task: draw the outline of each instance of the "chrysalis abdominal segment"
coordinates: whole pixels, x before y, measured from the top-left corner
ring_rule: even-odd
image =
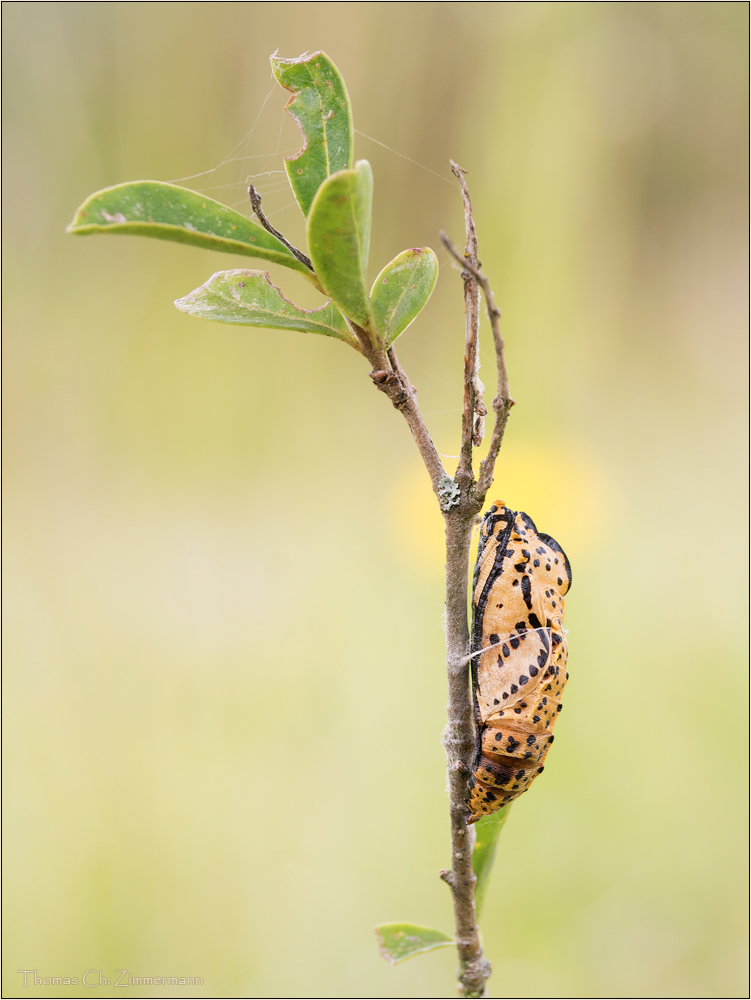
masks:
[[[497,500],[483,520],[473,581],[472,680],[477,739],[468,799],[469,823],[494,812],[526,791],[539,773],[553,738],[552,731],[561,708],[560,698],[566,682],[567,643],[563,623],[565,608],[564,596],[571,586],[571,572],[568,558],[555,540],[538,530],[527,513],[511,511]]]

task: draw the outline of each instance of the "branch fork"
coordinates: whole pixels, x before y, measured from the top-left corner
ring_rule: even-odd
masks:
[[[452,161],[450,166],[461,187],[464,208],[466,239],[464,253],[459,253],[444,232],[440,234],[443,245],[462,267],[465,307],[464,389],[460,457],[455,476],[447,476],[420,412],[416,394],[391,347],[387,353],[372,350],[366,331],[354,330],[373,369],[369,375],[377,389],[385,393],[408,422],[428,472],[445,521],[446,537],[446,657],[449,698],[447,709],[448,721],[442,740],[446,754],[450,804],[452,867],[438,872],[451,890],[454,904],[455,941],[459,957],[458,975],[460,994],[465,997],[486,997],[491,965],[483,955],[476,918],[474,895],[476,880],[472,865],[475,830],[468,826],[466,801],[476,737],[468,669],[471,659],[468,609],[470,538],[493,478],[494,470],[510,409],[515,404],[509,393],[503,341],[500,331],[500,315],[487,279],[481,270],[472,207],[463,169]],[[495,419],[487,455],[479,465],[477,479],[473,467],[474,450],[482,443],[488,409],[483,400],[484,387],[479,377],[479,327],[481,295],[485,301],[493,336],[497,373],[497,392],[492,405]],[[449,487],[452,501],[447,502]]]

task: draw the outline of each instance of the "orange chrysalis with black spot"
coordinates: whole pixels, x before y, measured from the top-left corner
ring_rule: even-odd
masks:
[[[552,731],[561,708],[560,698],[566,682],[567,645],[563,625],[566,595],[571,583],[570,563],[556,540],[538,530],[527,513],[511,511],[497,500],[483,520],[473,582],[472,679],[477,742],[468,798],[470,824],[504,806],[526,791],[539,773],[553,738]]]

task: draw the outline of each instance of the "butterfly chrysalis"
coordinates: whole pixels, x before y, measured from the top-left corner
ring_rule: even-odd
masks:
[[[571,586],[571,572],[568,558],[555,540],[538,530],[527,513],[511,511],[497,500],[483,520],[473,581],[472,680],[477,739],[468,802],[470,824],[521,796],[543,769],[543,763],[553,738],[552,731],[561,708],[560,698],[566,682],[567,644],[563,628],[564,596]]]

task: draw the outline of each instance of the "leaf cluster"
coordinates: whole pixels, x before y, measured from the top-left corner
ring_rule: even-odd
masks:
[[[285,110],[294,118],[304,137],[304,147],[284,163],[297,202],[306,219],[308,254],[296,249],[268,223],[260,208],[260,197],[254,207],[262,225],[199,192],[156,181],[139,181],[122,184],[94,193],[81,205],[67,231],[77,235],[108,233],[142,235],[257,258],[303,274],[328,300],[310,311],[295,306],[272,281],[267,271],[240,269],[216,272],[205,284],[174,303],[183,312],[215,321],[257,327],[292,330],[334,337],[363,353],[386,351],[423,309],[436,283],[438,263],[430,247],[406,249],[382,269],[369,289],[367,275],[372,211],[373,175],[367,160],[353,161],[354,136],[350,103],[345,84],[336,67],[323,52],[294,59],[271,58],[275,78],[292,95]]]

